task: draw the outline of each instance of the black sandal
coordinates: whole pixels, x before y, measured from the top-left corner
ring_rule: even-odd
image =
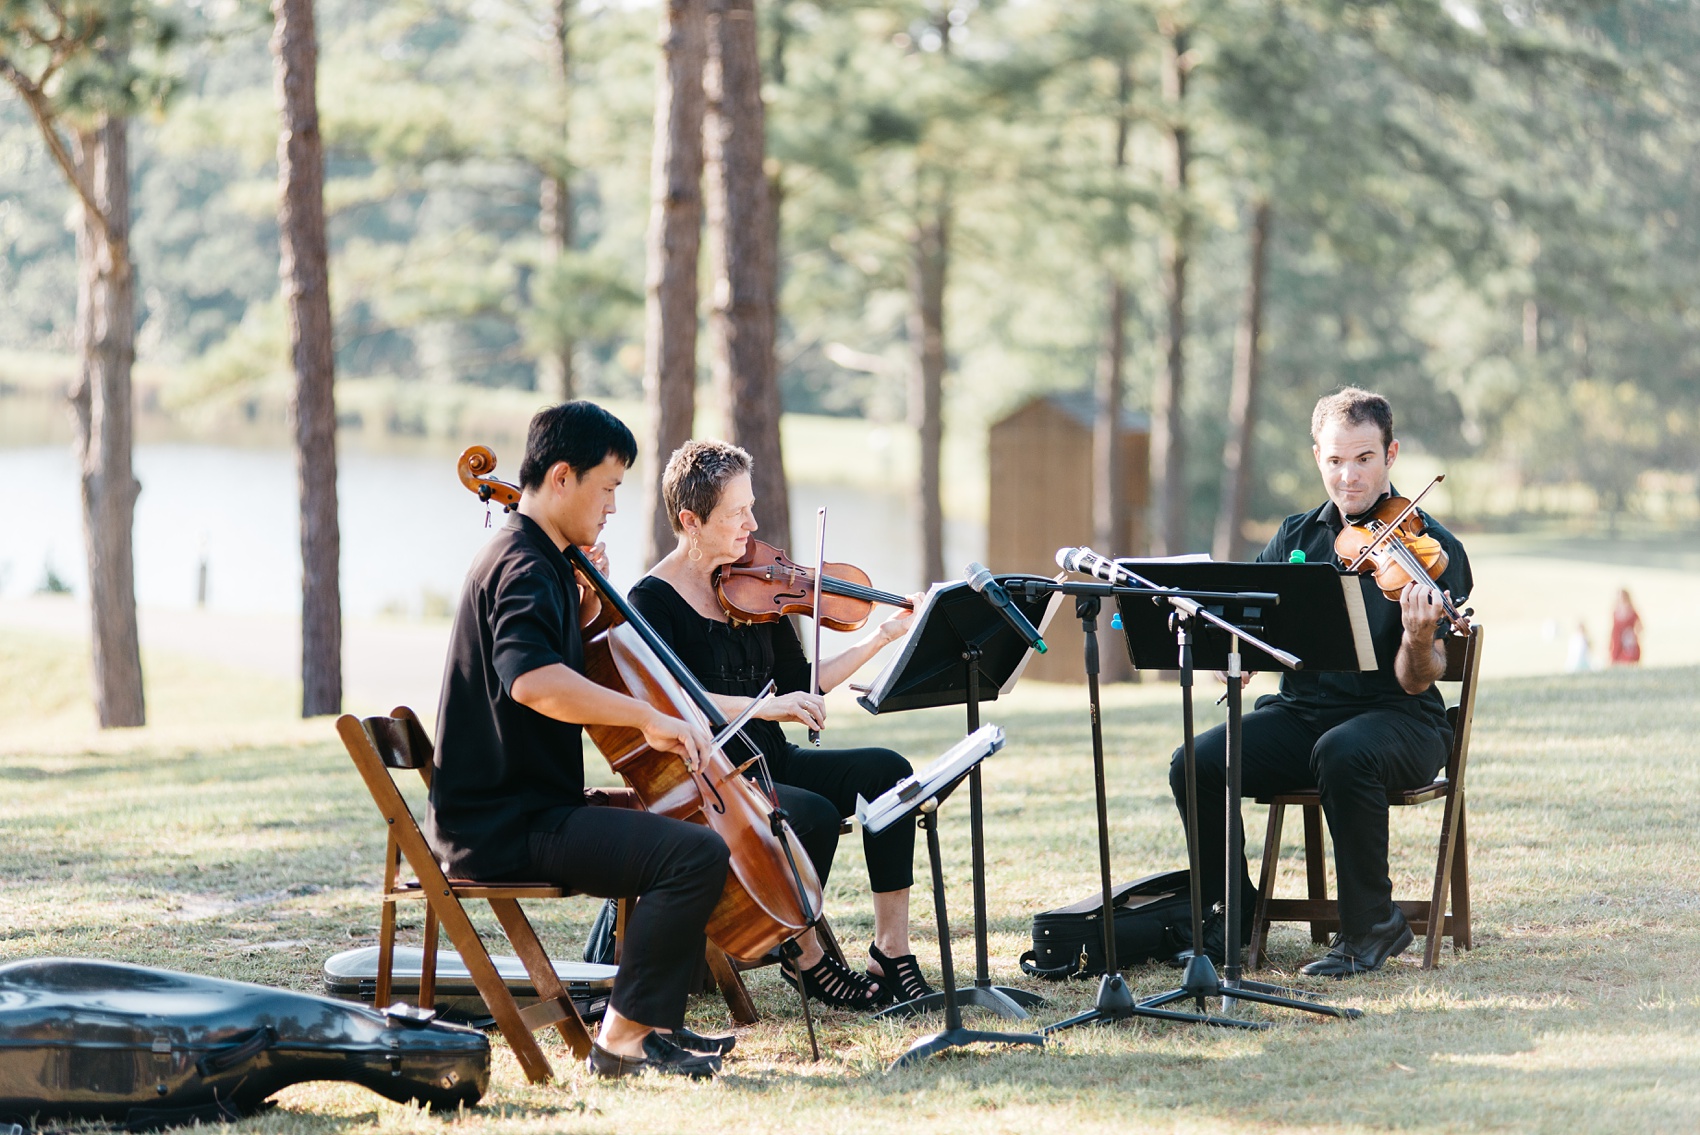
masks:
[[[871,944],[869,948],[870,955],[883,971],[883,975],[870,975],[885,982],[893,988],[899,1002],[908,1002],[937,992],[927,981],[920,967],[916,956],[912,953],[893,958],[885,956],[876,945]]]
[[[869,976],[847,968],[827,951],[816,964],[801,972],[803,987],[807,995],[831,1007],[864,1010],[873,1010],[891,999],[884,984]],[[781,975],[794,989],[798,981],[789,963],[781,966]]]

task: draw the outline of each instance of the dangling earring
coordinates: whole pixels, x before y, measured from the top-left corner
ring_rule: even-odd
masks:
[[[694,533],[691,538],[691,542],[688,554],[688,559],[695,562],[702,560],[702,554],[698,545],[698,538]]]

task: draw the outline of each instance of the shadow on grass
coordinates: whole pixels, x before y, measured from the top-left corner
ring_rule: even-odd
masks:
[[[0,780],[22,782],[33,782],[54,780],[60,781],[98,778],[120,770],[118,765],[112,764],[82,764],[59,768],[47,768],[31,765],[9,764],[0,763]]]

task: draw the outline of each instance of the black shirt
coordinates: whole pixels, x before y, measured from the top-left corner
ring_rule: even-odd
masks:
[[[1375,671],[1334,673],[1302,671],[1283,673],[1279,700],[1309,712],[1346,713],[1391,707],[1430,720],[1449,733],[1443,696],[1434,685],[1419,695],[1407,694],[1397,680],[1394,662],[1404,634],[1400,604],[1382,594],[1369,573],[1359,576],[1365,609],[1378,665]],[[1310,512],[1288,517],[1257,558],[1259,562],[1288,562],[1293,550],[1303,550],[1306,561],[1340,564],[1333,546],[1344,521],[1332,501]],[[1470,594],[1473,582],[1467,555],[1457,538],[1419,509],[1426,533],[1438,540],[1448,556],[1448,567],[1434,583],[1460,601]],[[1445,619],[1437,627],[1437,637],[1447,631]]]
[[[629,600],[709,692],[725,696],[755,697],[772,678],[780,695],[809,688],[811,667],[789,619],[737,626],[701,615],[671,584],[655,576],[645,576],[629,591]],[[754,719],[743,729],[768,755],[776,758],[788,743],[778,723]]]
[[[583,673],[584,655],[575,578],[568,560],[534,521],[516,512],[480,553],[469,570],[454,621],[440,701],[434,775],[424,833],[450,876],[495,879],[522,874],[529,862],[529,832],[554,828],[563,810],[584,804],[582,726],[553,719],[512,700],[512,683],[522,675],[557,662]]]

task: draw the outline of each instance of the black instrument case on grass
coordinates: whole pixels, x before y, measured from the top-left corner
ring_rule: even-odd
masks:
[[[227,1121],[251,1114],[282,1087],[313,1080],[353,1081],[393,1100],[449,1109],[476,1104],[489,1084],[489,1042],[481,1032],[402,1013],[386,1013],[316,995],[106,961],[41,959],[0,965],[0,1120],[28,1125],[49,1120],[108,1120],[140,1130],[186,1123]]]
[[[1184,870],[1157,873],[1114,886],[1111,895],[1118,966],[1122,968],[1151,961],[1167,961],[1178,951],[1191,947],[1189,873]],[[1025,974],[1050,980],[1099,976],[1105,969],[1102,911],[1103,903],[1101,890],[1068,905],[1034,915],[1032,927],[1033,949],[1022,954],[1019,962]]]

